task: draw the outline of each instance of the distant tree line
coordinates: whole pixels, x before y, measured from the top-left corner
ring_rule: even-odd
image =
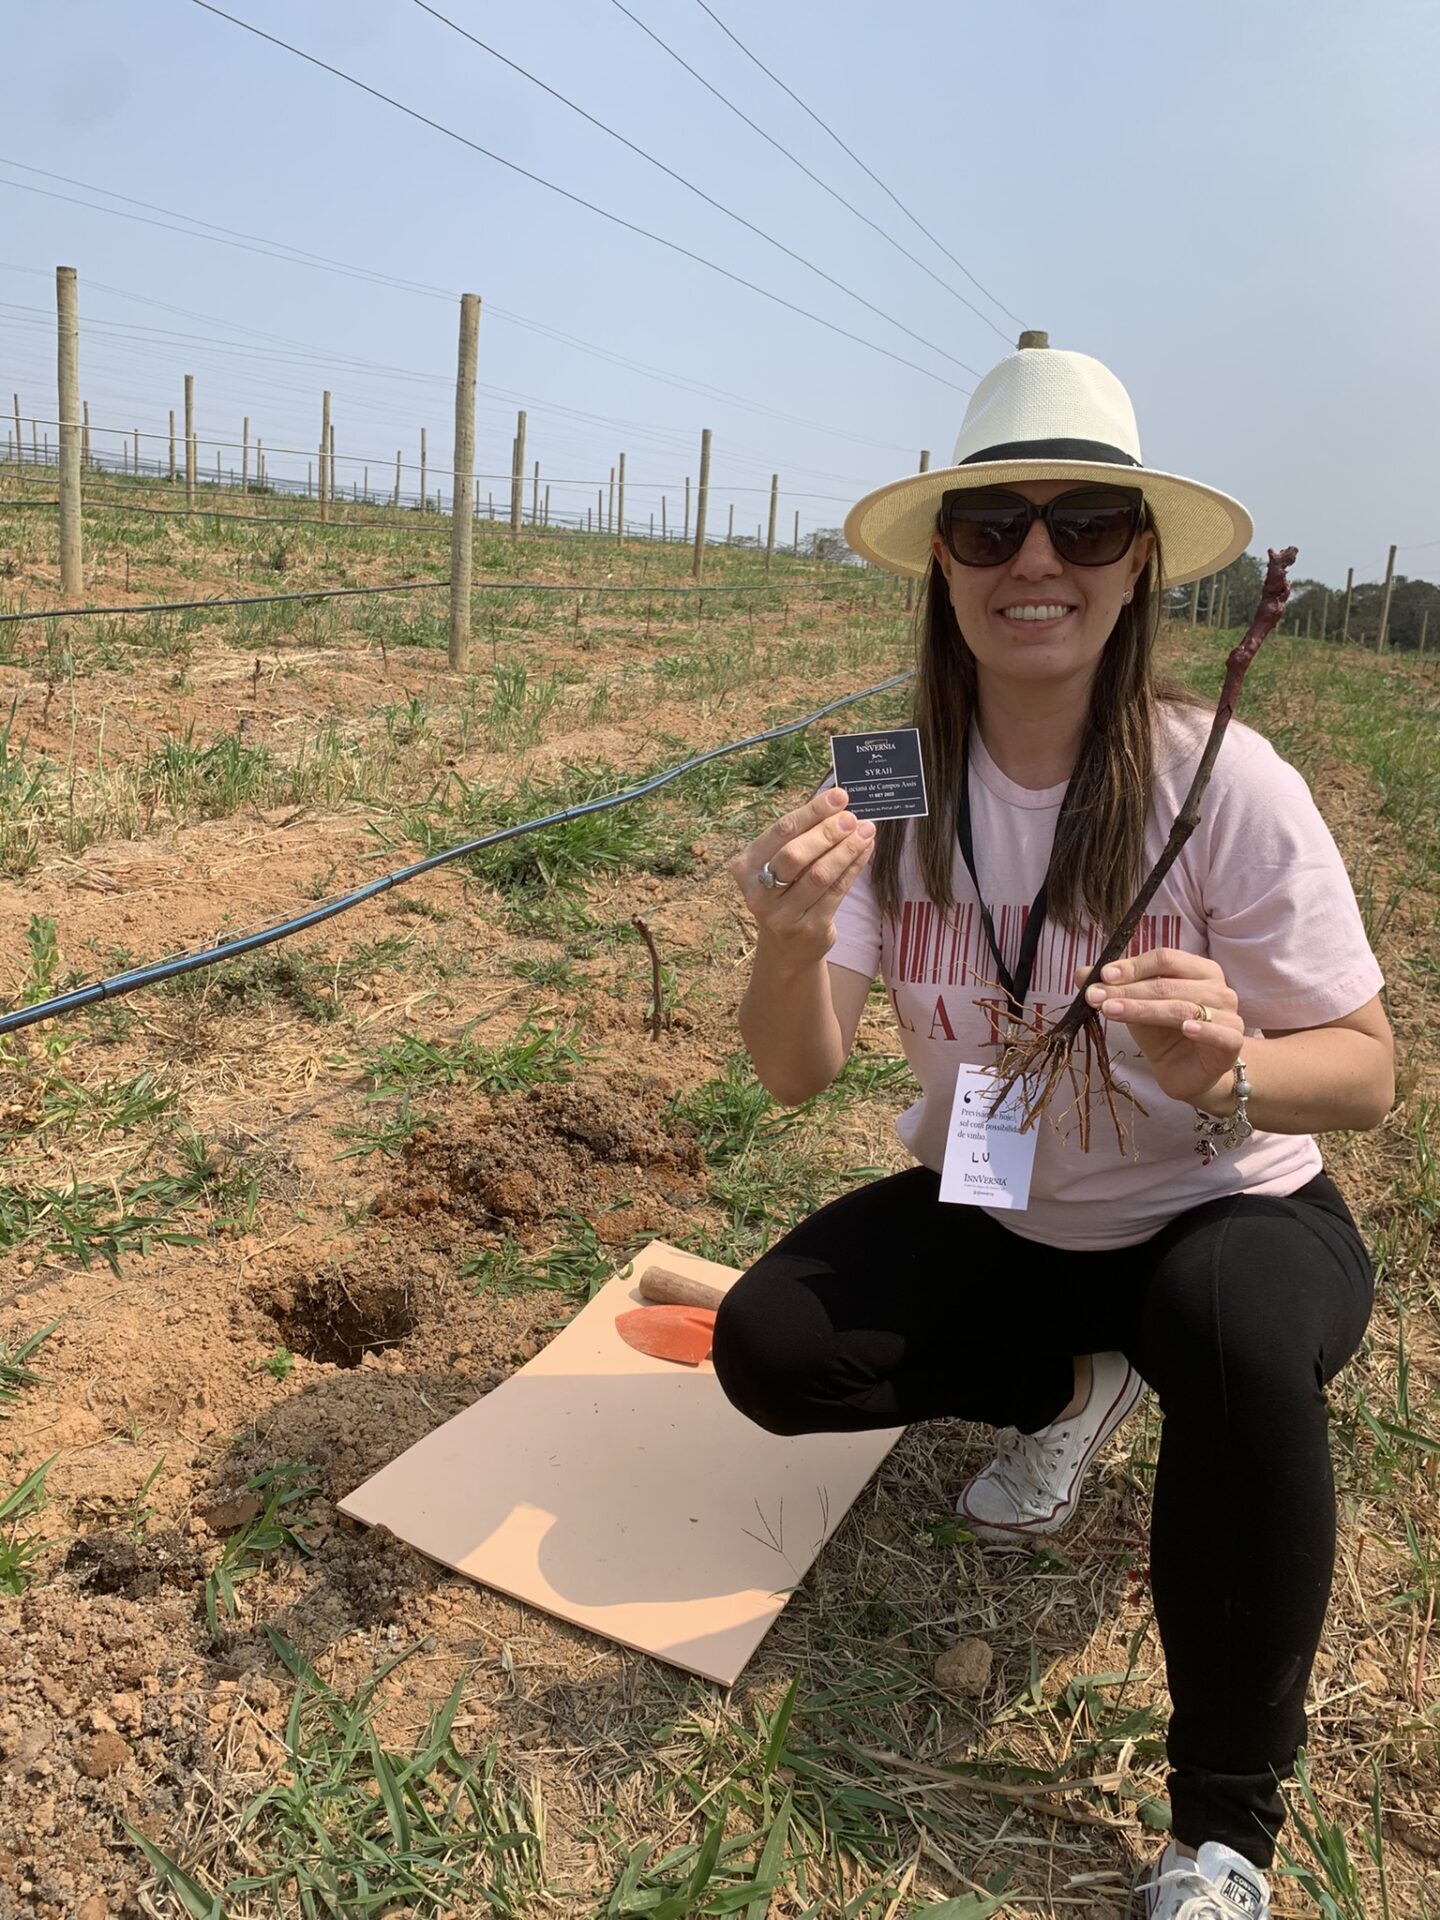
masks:
[[[1396,574],[1393,581],[1386,637],[1387,649],[1394,651],[1440,651],[1440,585]],[[1264,562],[1247,551],[1219,573],[1199,582],[1197,623],[1211,625],[1217,613],[1228,629],[1246,626],[1258,601],[1264,577]],[[1290,598],[1281,630],[1339,642],[1345,629],[1345,590],[1311,578],[1292,578]],[[1356,582],[1352,589],[1347,638],[1349,643],[1374,646],[1379,633],[1384,597],[1383,582]],[[1166,591],[1165,610],[1176,620],[1190,620],[1193,588],[1188,585]]]

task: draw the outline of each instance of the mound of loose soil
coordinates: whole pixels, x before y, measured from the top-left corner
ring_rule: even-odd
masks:
[[[586,1217],[604,1242],[617,1243],[636,1233],[655,1233],[702,1197],[702,1161],[693,1132],[664,1118],[667,1090],[651,1075],[623,1071],[560,1085],[548,1085],[479,1106],[466,1115],[417,1132],[408,1143],[399,1175],[373,1208],[378,1218],[440,1216],[488,1233],[509,1233],[527,1243],[544,1221],[568,1212]]]

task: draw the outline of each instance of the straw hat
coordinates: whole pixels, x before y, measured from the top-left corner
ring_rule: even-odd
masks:
[[[949,489],[1056,480],[1139,486],[1160,536],[1165,585],[1178,585],[1215,572],[1246,550],[1254,528],[1246,509],[1227,495],[1189,479],[1144,468],[1132,402],[1119,380],[1102,363],[1082,353],[1049,349],[1046,333],[1022,333],[1019,350],[986,373],[971,396],[950,467],[908,476],[865,495],[848,514],[843,532],[853,550],[874,564],[902,574],[922,575],[931,564],[931,539],[942,494]]]

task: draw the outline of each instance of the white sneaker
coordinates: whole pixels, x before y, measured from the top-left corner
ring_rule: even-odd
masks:
[[[973,1535],[986,1542],[1011,1543],[1026,1536],[1055,1533],[1070,1521],[1086,1474],[1103,1443],[1130,1414],[1144,1390],[1143,1381],[1120,1352],[1092,1355],[1093,1378],[1089,1399],[1082,1411],[1029,1435],[1007,1427],[998,1434],[996,1459],[962,1489],[955,1511],[968,1522]]]
[[[1148,1878],[1139,1883],[1145,1892],[1147,1920],[1267,1920],[1270,1913],[1270,1888],[1264,1873],[1246,1858],[1218,1841],[1202,1845],[1195,1860],[1180,1856],[1171,1841]]]

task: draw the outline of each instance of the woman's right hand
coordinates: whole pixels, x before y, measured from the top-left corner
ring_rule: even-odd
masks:
[[[823,959],[835,941],[834,917],[840,903],[870,858],[875,842],[875,823],[858,821],[847,809],[848,795],[840,788],[829,788],[773,824],[730,861],[729,870],[740,890],[765,942],[782,943],[788,954],[798,960]],[[768,888],[759,877],[766,863],[779,885]]]

